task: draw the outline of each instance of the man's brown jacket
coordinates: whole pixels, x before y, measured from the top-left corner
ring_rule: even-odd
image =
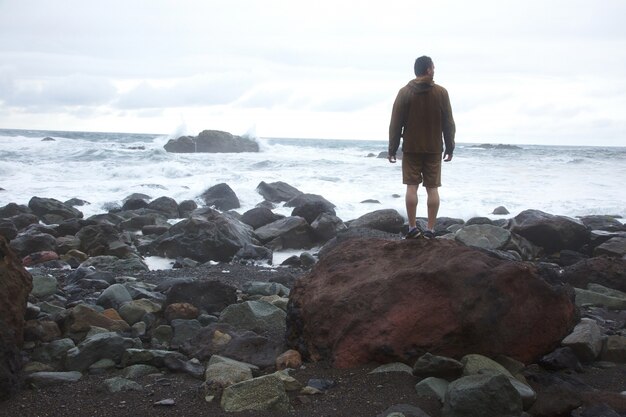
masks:
[[[394,103],[389,131],[389,155],[395,156],[399,146],[401,136],[403,139],[402,152],[435,153],[443,153],[442,136],[445,142],[445,154],[452,155],[455,145],[455,127],[448,93],[446,89],[434,83],[432,77],[425,76],[415,78],[400,90]]]

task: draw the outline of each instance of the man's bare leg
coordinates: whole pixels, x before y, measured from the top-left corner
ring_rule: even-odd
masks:
[[[416,215],[418,200],[417,192],[419,185],[407,185],[405,200],[407,215],[408,217],[409,229],[416,227]]]
[[[434,187],[435,188],[426,188],[427,192],[427,201],[428,223],[428,230],[434,231],[435,225],[440,204],[440,198],[438,192],[438,188]],[[407,205],[408,208],[408,202]]]

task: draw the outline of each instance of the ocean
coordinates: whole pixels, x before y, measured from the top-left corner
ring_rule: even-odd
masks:
[[[385,159],[374,157],[387,149],[387,141],[257,138],[261,152],[233,154],[177,154],[165,152],[163,146],[170,138],[166,135],[114,133],[41,131],[0,129],[0,207],[10,203],[27,204],[32,196],[52,198],[62,201],[77,197],[91,204],[79,207],[86,217],[106,211],[105,207],[120,203],[131,193],[142,193],[153,197],[168,196],[180,201],[197,198],[208,188],[219,183],[227,183],[236,193],[241,203],[240,214],[254,207],[263,200],[255,189],[260,182],[284,181],[303,192],[321,195],[337,206],[337,215],[346,221],[378,209],[394,208],[404,215],[404,187],[401,182],[401,163],[391,164]],[[606,214],[626,217],[626,148],[522,145],[512,146],[487,146],[459,143],[452,161],[443,165],[440,215],[464,219],[479,216],[500,218],[490,213],[498,206],[505,206],[513,216],[528,208],[571,217],[595,214]],[[418,216],[425,216],[425,191],[420,187]],[[273,211],[289,216],[292,209],[280,206]],[[48,136],[54,141],[42,141]]]

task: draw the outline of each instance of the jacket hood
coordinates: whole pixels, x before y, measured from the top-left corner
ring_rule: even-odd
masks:
[[[407,85],[413,92],[418,93],[424,92],[430,90],[435,84],[433,78],[430,76],[420,76],[410,81]]]

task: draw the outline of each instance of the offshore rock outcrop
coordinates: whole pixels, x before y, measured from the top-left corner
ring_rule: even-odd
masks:
[[[167,152],[178,153],[194,153],[198,152],[211,153],[229,153],[252,152],[259,152],[259,147],[258,143],[251,139],[244,137],[233,135],[227,132],[212,130],[204,130],[196,136],[182,136],[176,139],[170,139],[164,147]]]

